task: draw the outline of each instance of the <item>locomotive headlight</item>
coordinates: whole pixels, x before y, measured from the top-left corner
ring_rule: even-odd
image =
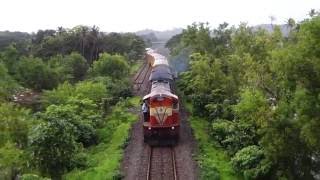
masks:
[[[170,128],[173,130],[176,128],[174,126]]]
[[[151,127],[148,127],[148,130],[151,130]]]

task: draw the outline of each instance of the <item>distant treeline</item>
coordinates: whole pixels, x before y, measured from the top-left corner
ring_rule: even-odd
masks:
[[[79,52],[91,65],[94,60],[98,59],[99,53],[106,52],[113,54],[121,54],[127,57],[128,59],[133,60],[139,59],[143,54],[145,48],[145,44],[142,38],[132,33],[105,33],[100,31],[98,27],[94,26],[93,27],[85,26],[77,26],[73,28],[69,29],[61,27],[56,30],[40,30],[36,33],[31,34],[20,32],[10,32],[8,31],[0,32],[0,51],[2,51],[8,46],[13,43],[16,49],[23,55],[31,55],[45,59],[47,59],[56,54],[66,55],[72,52]]]

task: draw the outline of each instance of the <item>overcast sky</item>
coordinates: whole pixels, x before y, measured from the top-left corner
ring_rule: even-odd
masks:
[[[275,23],[281,24],[291,17],[296,20],[300,20],[304,19],[312,8],[318,10],[320,9],[320,0],[156,0],[58,0],[0,0],[0,30],[35,32],[39,29],[55,29],[59,26],[70,28],[77,25],[96,25],[103,31],[118,31],[122,32],[135,31],[148,28],[149,29],[161,30],[170,29],[178,27],[185,27],[193,22],[209,22],[211,26],[215,27],[216,25],[225,21],[230,24],[237,25],[241,22],[248,22],[250,25],[270,23],[270,15],[277,17]]]

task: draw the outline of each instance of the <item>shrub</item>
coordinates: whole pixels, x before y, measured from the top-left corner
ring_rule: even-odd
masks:
[[[83,81],[85,82],[81,82],[75,85],[75,92],[76,96],[83,98],[87,98],[97,103],[100,102],[101,102],[102,98],[106,97],[107,95],[107,91],[106,87],[103,83],[99,82]]]
[[[269,173],[269,172],[271,168],[271,162],[270,162],[265,159],[263,150],[258,147],[258,146],[254,145],[253,146],[249,146],[242,149],[236,153],[231,162],[234,168],[239,171],[242,171],[246,179],[260,179]]]
[[[69,97],[75,96],[75,90],[74,86],[67,82],[63,82],[65,83],[59,85],[57,88],[50,91],[44,91],[42,98],[42,100],[41,100],[44,106],[45,107],[55,104],[55,105],[64,104],[67,102]]]

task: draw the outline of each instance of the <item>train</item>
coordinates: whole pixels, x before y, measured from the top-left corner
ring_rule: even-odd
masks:
[[[177,144],[179,137],[180,120],[179,107],[179,100],[178,96],[174,92],[174,82],[175,76],[170,66],[166,57],[147,47],[145,58],[147,62],[151,68],[151,72],[148,81],[150,89],[148,91],[149,93],[144,96],[143,99],[148,105],[149,109],[148,116],[147,120],[143,122],[143,128],[144,142],[151,144]]]

